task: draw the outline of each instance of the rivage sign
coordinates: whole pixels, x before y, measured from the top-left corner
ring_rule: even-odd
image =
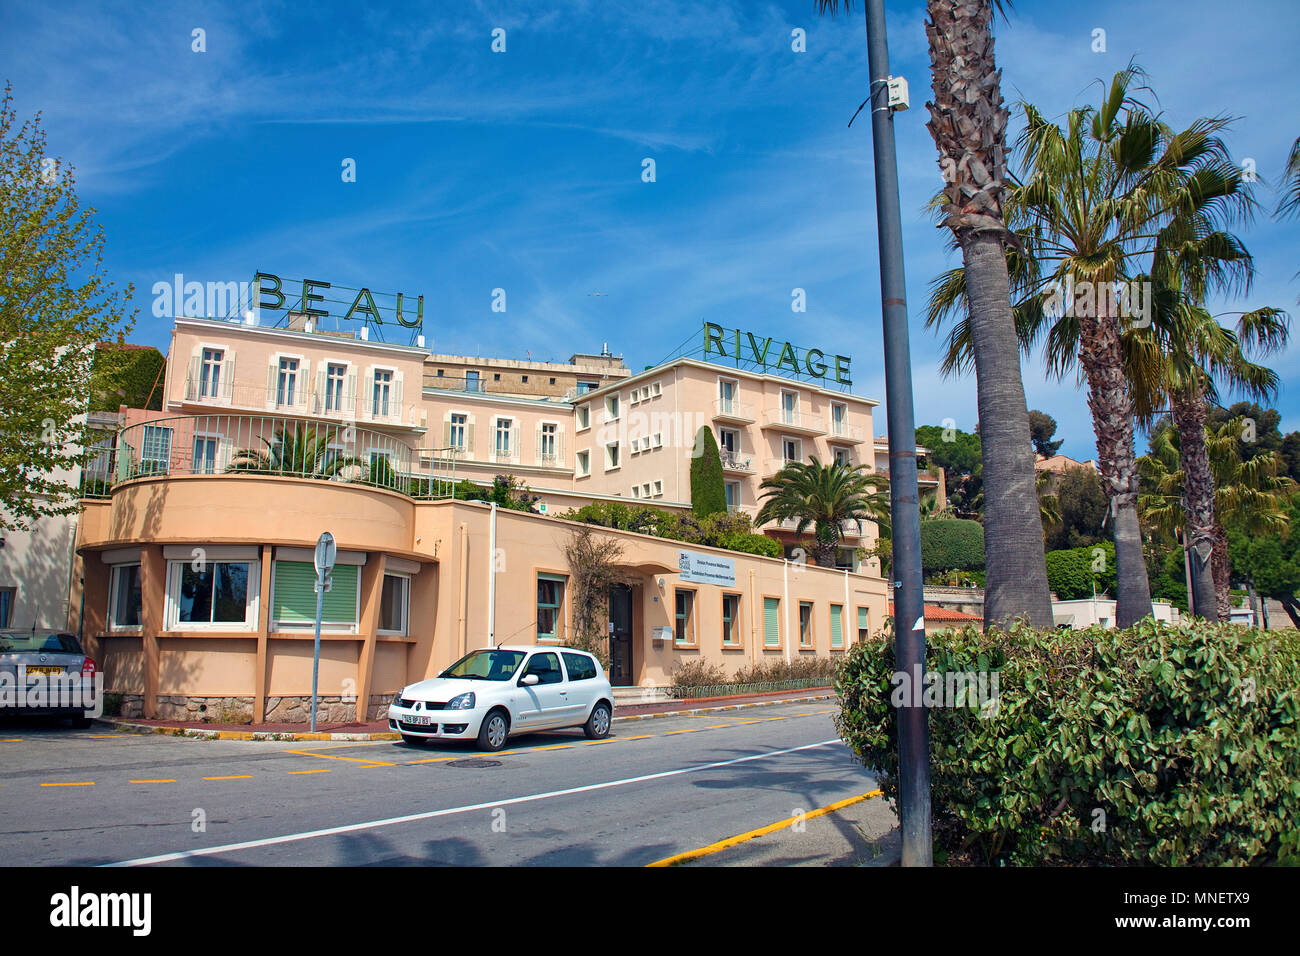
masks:
[[[797,376],[807,376],[824,381],[830,379],[841,385],[851,386],[850,367],[851,357],[835,354],[828,358],[822,349],[797,347],[786,341],[777,345],[771,336],[759,338],[752,332],[743,332],[739,329],[727,330],[714,323],[705,322],[703,326],[704,343],[703,354],[706,360],[712,355],[733,360],[737,363],[751,363],[765,370],[772,369],[779,374],[782,369],[787,369]]]
[[[301,296],[296,307],[291,307],[293,311],[317,318],[330,316],[329,307],[321,308],[326,302],[347,303],[348,299],[327,299],[324,293],[332,288],[355,292],[350,305],[342,317],[345,322],[356,317],[382,326],[385,322],[375,301],[375,295],[392,296],[388,293],[373,293],[369,288],[351,289],[319,280],[303,279],[301,283]],[[276,275],[258,272],[255,276],[259,309],[280,310],[285,308],[286,296],[282,279]],[[415,317],[407,315],[403,312],[404,294],[395,293],[395,317],[397,324],[410,329],[422,329],[423,317],[423,295],[418,296]]]

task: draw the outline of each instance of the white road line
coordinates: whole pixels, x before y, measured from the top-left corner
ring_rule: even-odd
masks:
[[[840,743],[839,737],[828,740],[786,749],[750,755],[743,757],[618,780],[532,795],[420,813],[245,842],[177,852],[101,865],[107,867],[139,866],[177,861],[189,858],[219,854],[365,830],[468,812],[525,803],[573,794],[588,792],[718,768]]]

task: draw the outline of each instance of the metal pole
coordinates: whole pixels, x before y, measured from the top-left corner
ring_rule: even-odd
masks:
[[[318,678],[323,607],[324,584],[318,579],[316,586],[317,600],[314,628],[314,647],[310,728],[311,733],[316,733]]]
[[[925,667],[925,643],[918,484],[908,322],[893,114],[888,105],[889,64],[883,0],[865,0],[876,198],[881,279],[891,499],[893,588],[894,592],[897,673],[906,674],[902,686],[912,686],[913,692],[898,710],[899,736],[899,807],[902,836],[902,865],[929,866],[932,862],[931,815],[927,715],[920,686]]]
[[[488,646],[495,646],[496,570],[495,566],[497,531],[497,502],[491,503],[490,524],[489,559],[489,569],[488,582],[489,586],[488,629]]]

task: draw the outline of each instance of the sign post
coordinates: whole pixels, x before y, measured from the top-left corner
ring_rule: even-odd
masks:
[[[314,646],[310,727],[313,734],[316,730],[319,662],[324,593],[332,589],[332,569],[335,563],[337,551],[335,540],[330,532],[325,532],[320,535],[315,549],[314,562],[316,577],[314,588],[317,595],[316,609],[314,625]]]

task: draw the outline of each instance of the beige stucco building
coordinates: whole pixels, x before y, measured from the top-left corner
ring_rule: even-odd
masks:
[[[575,584],[567,550],[579,525],[555,516],[565,509],[603,499],[689,509],[691,456],[700,427],[712,428],[723,453],[729,506],[755,515],[761,481],[791,460],[842,458],[872,466],[872,401],[834,388],[682,358],[631,375],[614,356],[574,356],[569,378],[554,364],[458,359],[414,348],[296,328],[267,328],[241,322],[177,318],[169,351],[162,412],[123,409],[111,490],[86,504],[77,531],[83,634],[127,711],[153,716],[266,721],[303,720],[310,683],[315,603],[311,550],[324,530],[338,542],[339,560],[325,604],[320,688],[333,720],[376,719],[396,691],[490,642],[564,642],[572,637]],[[846,528],[841,567],[830,568],[600,529],[619,544],[622,583],[609,594],[610,672],[615,685],[663,686],[677,663],[706,658],[732,671],[758,661],[841,654],[852,642],[878,632],[886,615],[886,582],[854,553],[874,541],[874,525]],[[453,481],[488,482],[503,473],[515,475],[540,499],[537,514],[448,499]],[[465,379],[469,367],[519,376],[510,381]],[[762,529],[792,550],[799,545],[790,528]]]

